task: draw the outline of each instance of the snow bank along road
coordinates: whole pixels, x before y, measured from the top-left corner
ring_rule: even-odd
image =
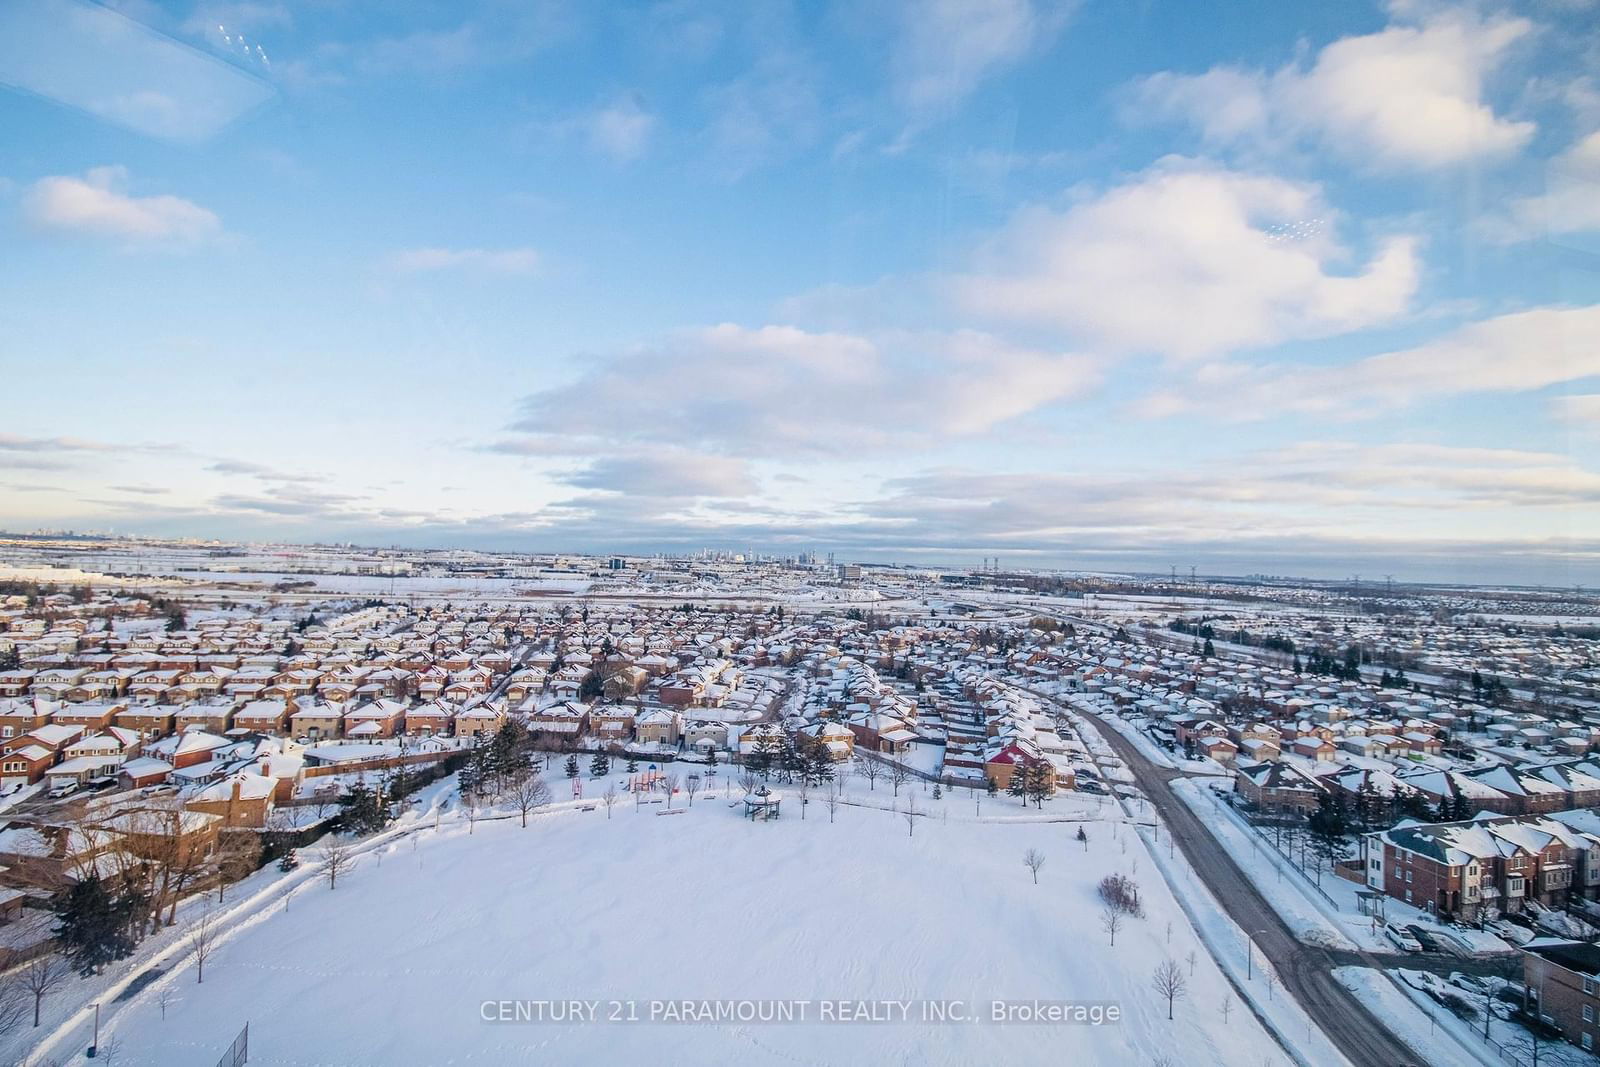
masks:
[[[1157,767],[1115,729],[1093,714],[1073,709],[1101,726],[1102,736],[1133,771],[1193,869],[1241,929],[1254,932],[1255,944],[1274,964],[1285,987],[1320,1024],[1329,1037],[1354,1064],[1384,1067],[1428,1062],[1397,1037],[1340,983],[1333,971],[1343,960],[1324,950],[1302,945],[1187,805],[1165,786],[1178,772]]]

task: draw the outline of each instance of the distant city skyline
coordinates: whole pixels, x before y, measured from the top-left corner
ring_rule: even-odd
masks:
[[[0,286],[0,527],[504,550],[681,551],[702,545],[911,562],[1002,557],[1021,567],[1345,577],[1389,573],[1420,581],[1600,586],[1600,88],[1589,2],[1546,0],[1490,8],[1415,0],[1318,6],[962,0],[800,4],[723,2],[335,5],[19,0],[0,9]]]

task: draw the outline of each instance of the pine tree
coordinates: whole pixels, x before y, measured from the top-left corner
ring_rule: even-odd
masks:
[[[577,755],[574,753],[569,755],[564,765],[564,773],[570,779],[576,779],[580,773]]]
[[[999,789],[995,779],[991,776],[986,776],[986,790],[988,795],[992,798],[998,795]]]
[[[932,793],[933,799],[937,800],[941,798],[942,794],[940,784],[936,781]]]
[[[1212,641],[1209,637],[1205,639],[1202,651],[1203,658],[1215,658],[1215,649]]]
[[[638,768],[637,761],[634,756],[628,754],[626,761],[626,772],[631,775],[637,772]]]
[[[1016,798],[1023,799],[1026,805],[1026,770],[1022,763],[1014,764],[1013,771],[1007,789],[1008,795]]]
[[[388,824],[391,814],[390,807],[381,794],[370,789],[358,781],[348,794],[340,798],[342,812],[340,821],[344,830],[356,834],[368,834],[380,831]]]
[[[134,940],[129,932],[131,901],[115,899],[98,876],[92,876],[74,882],[57,894],[51,903],[58,923],[54,931],[64,954],[82,977],[99,973],[107,963],[125,958],[133,952]]]
[[[1027,794],[1033,801],[1036,807],[1042,808],[1042,801],[1053,793],[1053,786],[1049,769],[1041,758],[1028,767],[1025,784]]]
[[[295,850],[291,848],[284,853],[278,864],[278,869],[283,872],[290,872],[298,868],[299,863]]]
[[[608,755],[603,751],[596,751],[590,765],[590,775],[594,778],[604,777],[610,773],[610,765]]]

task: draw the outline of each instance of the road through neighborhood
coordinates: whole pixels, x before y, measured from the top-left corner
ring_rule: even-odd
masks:
[[[1300,942],[1192,811],[1166,785],[1179,772],[1153,764],[1115,730],[1090,713],[1075,709],[1100,727],[1101,735],[1130,769],[1191,866],[1222,907],[1241,929],[1250,932],[1256,948],[1271,962],[1282,983],[1354,1065],[1381,1067],[1427,1062],[1397,1037],[1335,978],[1332,968],[1349,964],[1348,953],[1334,954]]]

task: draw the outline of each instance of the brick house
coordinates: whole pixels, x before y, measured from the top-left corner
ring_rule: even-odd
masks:
[[[1546,906],[1560,906],[1572,892],[1574,872],[1586,870],[1593,850],[1600,847],[1600,837],[1579,832],[1546,817],[1487,818],[1461,823],[1413,824],[1363,836],[1362,857],[1368,887],[1429,912],[1474,921],[1485,909],[1519,913],[1530,898]]]
[[[1307,816],[1318,809],[1326,788],[1315,777],[1290,764],[1275,762],[1241,767],[1234,773],[1237,793],[1260,811]]]
[[[1523,980],[1528,989],[1537,991],[1539,996],[1538,1012],[1553,1023],[1566,1038],[1589,1052],[1594,1052],[1600,1039],[1600,946],[1581,942],[1559,940],[1554,938],[1537,938],[1522,947]]]

